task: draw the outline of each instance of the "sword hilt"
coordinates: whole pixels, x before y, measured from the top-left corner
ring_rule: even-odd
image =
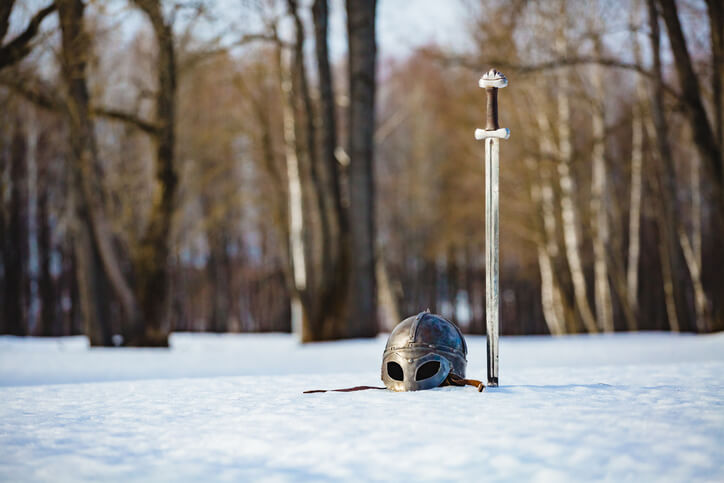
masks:
[[[486,125],[485,129],[477,129],[475,133],[475,138],[479,140],[490,138],[499,138],[506,139],[509,137],[510,131],[506,128],[501,129],[499,125],[498,112],[498,89],[506,87],[508,83],[506,76],[495,69],[491,69],[483,75],[479,81],[479,87],[486,89],[487,107]]]
[[[498,88],[494,87],[486,87],[487,109],[486,123],[485,130],[488,131],[493,131],[499,129],[498,110]]]

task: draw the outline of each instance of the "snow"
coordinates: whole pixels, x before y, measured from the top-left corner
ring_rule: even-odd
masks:
[[[649,333],[588,336],[501,338],[501,387],[478,392],[473,388],[444,388],[413,393],[373,391],[303,395],[302,390],[379,384],[379,368],[385,338],[299,346],[288,334],[244,335],[173,334],[170,349],[90,349],[85,338],[45,339],[0,337],[0,481],[140,480],[145,481],[235,480],[274,481],[376,480],[559,481],[603,480],[620,481],[724,481],[724,334],[701,336]],[[485,346],[483,337],[466,337],[470,348],[468,377],[484,378]]]

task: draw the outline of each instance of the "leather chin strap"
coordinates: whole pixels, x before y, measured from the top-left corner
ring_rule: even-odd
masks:
[[[468,379],[462,378],[456,375],[451,372],[441,386],[462,386],[469,385],[477,388],[478,392],[482,392],[485,388],[485,386],[482,381],[472,379]]]
[[[462,378],[450,372],[447,378],[443,382],[439,387],[448,386],[464,386],[469,385],[477,388],[478,392],[482,392],[485,387],[482,381]],[[303,394],[321,393],[328,392],[352,392],[372,389],[381,390],[386,390],[386,387],[364,386],[357,386],[351,388],[328,390],[312,390],[304,391]]]
[[[355,387],[347,388],[343,389],[325,390],[312,390],[304,391],[303,394],[321,393],[330,392],[352,392],[371,389],[384,390],[388,389],[385,387],[363,386],[357,386]]]

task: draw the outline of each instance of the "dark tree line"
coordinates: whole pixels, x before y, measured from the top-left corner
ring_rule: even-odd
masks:
[[[372,336],[408,315],[429,308],[455,320],[469,332],[484,332],[483,149],[470,135],[483,122],[483,93],[475,86],[478,76],[492,66],[506,73],[512,84],[501,95],[501,123],[514,133],[501,147],[501,308],[504,334],[656,329],[705,332],[722,329],[722,140],[723,16],[720,1],[646,0],[524,2],[496,0],[473,4],[460,29],[468,29],[472,48],[464,54],[423,47],[405,59],[379,59],[376,44],[376,1],[345,2],[347,57],[338,61],[329,57],[330,2],[282,0],[240,5],[239,13],[259,18],[252,31],[229,30],[213,38],[195,33],[196,24],[218,21],[217,2],[128,1],[128,8],[141,22],[130,35],[93,2],[57,0],[10,27],[14,0],[0,6],[0,287],[0,333],[45,335],[87,334],[94,345],[166,346],[170,331],[295,331],[303,341]],[[627,35],[623,52],[609,39]]]

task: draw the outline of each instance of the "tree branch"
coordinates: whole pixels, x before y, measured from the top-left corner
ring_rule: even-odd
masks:
[[[6,34],[9,24],[9,19],[15,0],[7,0],[7,1],[0,3],[0,46]]]
[[[485,66],[467,61],[457,56],[446,55],[442,53],[429,50],[425,53],[437,60],[448,64],[462,67],[477,72],[486,72],[490,65],[494,65],[498,68],[519,74],[523,76],[560,68],[593,64],[633,71],[651,79],[655,78],[654,74],[640,65],[609,58],[588,56],[561,58],[535,64],[517,64],[501,59],[488,59]],[[663,84],[664,91],[681,103],[687,104],[684,96],[671,86]]]
[[[179,70],[184,72],[194,67],[200,62],[210,57],[227,53],[237,47],[250,44],[256,42],[269,42],[287,48],[292,46],[288,43],[283,41],[275,34],[256,33],[245,35],[228,45],[219,47],[206,49],[202,48],[188,53],[180,63]]]
[[[159,131],[157,125],[148,121],[142,119],[134,114],[110,108],[100,107],[91,107],[91,115],[95,117],[100,117],[121,122],[136,128],[152,136],[157,136]]]
[[[8,78],[0,78],[0,84],[23,97],[28,101],[41,108],[56,112],[61,112],[64,108],[64,102],[52,92],[54,90],[47,86],[41,81],[37,79],[30,80],[26,79]],[[92,107],[90,109],[90,116],[97,117],[118,121],[136,128],[152,136],[158,135],[158,127],[154,124],[148,121],[142,119],[134,114],[111,108],[103,107]]]
[[[27,55],[30,51],[30,43],[37,33],[40,25],[45,17],[52,13],[56,8],[55,2],[38,12],[31,20],[24,32],[19,35],[14,39],[4,46],[0,47],[0,69],[11,65],[17,62]]]
[[[63,105],[60,99],[53,94],[51,89],[44,86],[40,80],[36,79],[31,80],[16,76],[10,78],[0,78],[0,84],[24,98],[30,102],[41,108],[56,112],[61,111]]]

